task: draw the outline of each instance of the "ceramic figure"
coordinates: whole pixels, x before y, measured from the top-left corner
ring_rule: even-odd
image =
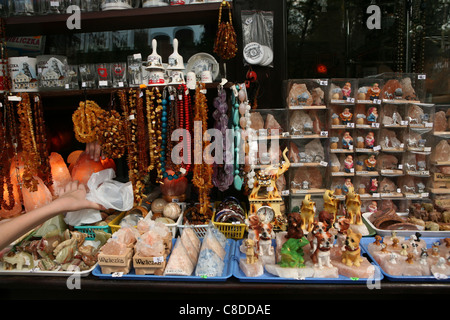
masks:
[[[345,132],[343,137],[342,140],[342,145],[344,149],[349,149],[353,144],[353,138],[351,136],[349,131]]]
[[[353,117],[353,114],[351,113],[349,108],[344,108],[343,112],[339,114],[339,117],[344,125],[345,125],[351,122]]]

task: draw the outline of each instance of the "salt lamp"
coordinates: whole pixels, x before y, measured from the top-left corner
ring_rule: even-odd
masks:
[[[80,156],[85,151],[81,150],[78,150],[71,152],[67,158],[67,162],[69,165],[69,171],[71,174],[73,167]]]
[[[58,190],[68,184],[72,179],[66,164],[64,160],[60,154],[52,152],[49,157],[50,164],[53,183],[52,188],[55,195],[58,195]]]
[[[14,206],[11,210],[7,210],[3,208],[0,208],[0,216],[2,219],[6,219],[11,218],[18,215],[22,212],[22,205],[20,197],[20,192],[17,183],[13,180],[12,179],[13,191],[13,195],[15,202]],[[9,205],[10,196],[7,190],[7,186],[5,185],[4,184],[3,194],[3,198]]]
[[[172,202],[173,199],[177,199],[183,201],[185,200],[185,196],[186,190],[188,186],[188,180],[184,175],[175,179],[170,180],[169,178],[164,178],[160,186],[160,189],[164,199],[169,202]],[[171,170],[166,170],[169,176],[175,173]]]
[[[116,169],[115,164],[113,159],[106,159],[98,161],[95,161],[88,156],[84,151],[78,158],[71,171],[72,179],[80,182],[86,185],[90,178],[92,174],[109,168]]]
[[[52,200],[52,195],[50,191],[44,183],[40,177],[34,177],[38,182],[37,190],[33,192],[30,191],[26,188],[22,188],[23,200],[25,211],[28,212],[43,206],[51,202]]]

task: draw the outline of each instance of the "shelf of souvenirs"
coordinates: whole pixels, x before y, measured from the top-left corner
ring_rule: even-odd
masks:
[[[418,193],[403,192],[399,189],[394,192],[365,193],[358,193],[362,201],[371,200],[412,200],[429,199],[431,194],[444,194],[442,195],[450,194],[450,189],[439,189],[435,190],[431,189],[430,190]],[[321,197],[325,193],[327,189],[323,188],[314,188],[304,189],[300,187],[291,188],[290,190],[284,190],[282,195],[286,196],[299,197],[303,197],[308,194],[317,197]],[[334,195],[337,199],[341,200],[345,200],[346,195],[344,193],[340,194],[335,192]]]
[[[17,36],[32,36],[50,34],[98,32],[102,31],[125,30],[173,26],[174,24],[178,26],[197,24],[204,24],[217,23],[220,2],[190,5],[167,6],[121,10],[96,11],[92,12],[81,12],[80,28],[69,29],[67,24],[69,18],[72,14],[36,15],[34,16],[12,16],[5,19],[5,26],[8,37]]]

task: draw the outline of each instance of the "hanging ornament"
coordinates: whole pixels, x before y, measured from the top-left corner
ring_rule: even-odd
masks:
[[[237,39],[235,31],[232,23],[231,4],[227,1],[222,1],[219,11],[218,29],[216,35],[214,46],[214,51],[221,59],[228,60],[234,58],[238,50],[237,45]],[[222,21],[222,10],[224,7],[228,7],[229,13],[229,21],[226,22]]]

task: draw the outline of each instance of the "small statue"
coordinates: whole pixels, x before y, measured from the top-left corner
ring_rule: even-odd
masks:
[[[310,242],[304,237],[300,238],[302,239],[298,239],[292,238],[288,239],[283,245],[280,252],[281,259],[280,260],[280,266],[282,267],[297,268],[304,267],[304,261],[303,254],[304,256],[303,247]]]
[[[400,255],[405,255],[405,257],[408,253],[407,250],[409,246],[405,243],[403,243],[402,245],[401,243],[401,248],[402,248],[400,252]]]
[[[414,256],[416,256],[412,253],[408,253],[407,255],[407,259],[405,261],[409,264],[413,264],[414,262]]]
[[[363,224],[361,214],[361,204],[360,195],[356,193],[353,187],[351,187],[346,195],[345,200],[345,205],[347,209],[347,213],[350,220],[352,224],[357,224],[359,225]]]
[[[378,211],[377,204],[377,202],[376,201],[372,201],[370,205],[368,206],[369,212],[373,213]]]
[[[350,173],[354,165],[353,160],[353,156],[348,154],[344,161],[344,170],[346,173]]]
[[[256,252],[255,251],[255,244],[254,240],[250,239],[246,239],[244,243],[245,244],[246,252],[246,260],[247,264],[253,264],[257,262],[258,261],[258,257]]]
[[[370,100],[375,100],[379,99],[380,93],[381,89],[380,91],[379,85],[378,83],[374,83],[370,89],[368,91],[368,95]]]
[[[374,132],[370,131],[371,132],[368,132],[365,138],[365,144],[366,148],[368,148],[372,149],[374,147],[375,141]]]
[[[343,88],[342,89],[343,99],[346,100],[350,98],[351,94],[351,84],[350,82],[346,82]]]
[[[378,118],[378,111],[376,107],[371,107],[370,109],[369,107],[368,115],[366,119],[367,119],[367,122],[372,123],[376,123]]]
[[[366,164],[367,171],[375,171],[376,169],[377,159],[376,161],[375,155],[371,154],[364,162],[365,166]]]
[[[369,189],[369,193],[371,193],[372,194],[377,192],[378,188],[378,179],[376,178],[371,178],[370,181]]]
[[[374,245],[378,246],[382,245],[381,244],[382,237],[379,235],[375,235],[374,240],[375,238]]]
[[[342,113],[341,112],[339,116],[343,124],[345,125],[351,122],[352,120],[353,114],[351,113],[349,108],[344,108],[343,112]]]
[[[343,186],[342,189],[344,193],[348,193],[350,189],[354,187],[350,178],[346,178]]]
[[[359,245],[362,237],[361,233],[356,233],[351,230],[353,229],[348,229],[344,247],[343,246],[342,258],[342,262],[348,266],[352,266],[359,267],[363,260],[361,256],[361,250]]]
[[[353,144],[353,139],[350,134],[350,132],[346,131],[342,139],[342,144],[344,149],[349,149]]]
[[[425,247],[421,248],[420,260],[420,264],[425,265],[427,264],[427,260],[428,256],[427,248],[423,248]]]
[[[311,200],[311,195],[307,194],[302,202],[300,210],[300,214],[302,219],[302,229],[306,232],[310,233],[313,227],[313,226],[316,209],[315,202]]]

